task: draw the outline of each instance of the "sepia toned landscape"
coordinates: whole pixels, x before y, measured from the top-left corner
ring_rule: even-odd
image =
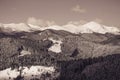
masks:
[[[120,21],[120,1],[118,0],[61,0],[0,0],[0,80],[120,80]]]

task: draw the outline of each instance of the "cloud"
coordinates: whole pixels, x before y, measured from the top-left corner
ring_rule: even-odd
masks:
[[[27,23],[30,24],[38,26],[46,27],[47,26],[55,25],[56,24],[55,21],[44,20],[42,19],[37,19],[34,17],[30,17],[29,19],[28,17]]]
[[[81,21],[69,21],[67,24],[80,25],[82,25],[88,22],[89,21],[83,20],[79,20]]]
[[[85,13],[86,11],[86,9],[81,8],[80,5],[77,5],[73,7],[72,10],[72,11],[80,13]]]
[[[80,21],[81,24],[85,24],[89,21],[84,20],[80,20]]]
[[[94,21],[98,23],[102,23],[104,21],[100,20],[102,19],[96,18],[92,21]]]

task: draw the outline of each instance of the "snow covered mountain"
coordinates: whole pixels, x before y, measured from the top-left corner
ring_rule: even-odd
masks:
[[[90,22],[81,26],[80,31],[82,33],[93,33],[94,32],[103,34],[108,33],[119,33],[120,31],[118,28],[114,27],[110,27],[96,23],[97,22]]]
[[[14,31],[19,32],[23,31],[28,32],[40,30],[42,30],[40,31],[48,29],[57,30],[62,30],[73,33],[77,34],[82,33],[99,33],[103,34],[108,33],[116,34],[120,32],[120,30],[119,29],[115,27],[111,27],[100,24],[92,21],[87,23],[83,25],[68,24],[60,26],[58,25],[46,26],[48,27],[38,26],[30,24],[21,23],[17,24],[13,23],[9,24],[2,24],[1,22],[0,26],[1,30],[5,32],[10,31],[10,32]]]
[[[29,32],[31,28],[24,23],[14,24],[16,23],[6,24],[2,24],[1,22],[0,26],[1,30],[5,32],[14,32],[12,31],[21,32],[22,31]]]

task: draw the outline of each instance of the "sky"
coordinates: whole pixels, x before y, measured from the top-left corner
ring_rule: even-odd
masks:
[[[50,21],[54,22],[57,24],[61,25],[65,24],[69,22],[78,22],[82,24],[83,22],[83,24],[90,21],[95,21],[99,23],[101,23],[107,25],[113,26],[120,27],[120,0],[0,0],[0,23],[17,23],[30,21],[32,19],[36,19]]]

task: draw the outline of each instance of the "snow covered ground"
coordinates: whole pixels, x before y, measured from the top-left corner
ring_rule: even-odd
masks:
[[[19,74],[18,70],[17,69],[11,70],[11,68],[10,68],[0,71],[0,80],[12,80],[18,76]]]
[[[22,73],[22,74],[24,77],[24,79],[26,79],[30,80],[32,78],[40,78],[41,74],[43,74],[47,73],[52,74],[54,71],[55,73],[55,71],[54,67],[50,67],[40,66],[33,66],[29,68],[28,67],[24,67],[24,69]]]
[[[21,51],[19,56],[30,55],[31,53],[31,52],[24,50]]]
[[[49,48],[48,50],[53,52],[60,53],[61,51],[61,47],[62,41],[60,40],[56,40],[52,38],[50,38],[48,39],[52,41],[54,45]]]
[[[47,73],[52,74],[54,71],[55,73],[55,71],[54,67],[50,67],[40,66],[31,66],[30,68],[26,67],[23,67],[22,76],[24,76],[24,78],[29,80],[31,78],[38,78],[36,77],[40,78],[41,74]],[[19,71],[17,69],[11,70],[11,68],[10,68],[0,71],[0,80],[13,80],[15,78],[19,75]]]

